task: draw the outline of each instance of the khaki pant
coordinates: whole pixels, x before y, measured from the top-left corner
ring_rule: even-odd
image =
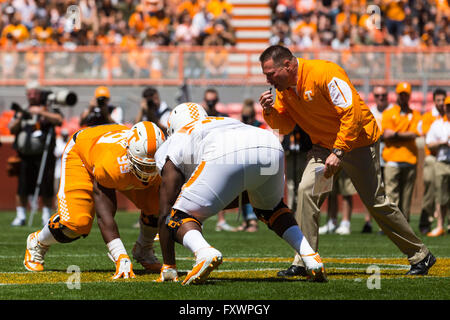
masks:
[[[446,162],[436,161],[436,181],[439,186],[436,191],[436,195],[437,201],[439,205],[443,206],[447,205],[448,207],[450,204],[450,163]]]
[[[342,160],[342,168],[350,178],[361,199],[369,212],[389,239],[407,256],[410,263],[415,264],[422,260],[430,251],[414,233],[404,216],[390,198],[386,195],[381,175],[379,149],[379,141],[372,145],[355,149],[347,153]],[[308,154],[308,161],[298,191],[298,204],[296,214],[296,218],[303,233],[313,249],[317,252],[319,243],[318,231],[321,206],[327,195],[313,196],[312,192],[315,176],[315,168],[324,166],[326,159],[331,152],[327,149],[314,145]],[[294,260],[293,265],[303,265],[301,258],[297,255]]]
[[[419,222],[419,228],[429,228],[430,224],[429,217],[432,217],[436,208],[436,183],[435,172],[436,160],[435,156],[431,155],[426,155],[424,163],[423,174],[424,192],[422,202],[422,209]]]
[[[394,203],[399,207],[400,210],[404,215],[408,222],[410,218],[411,205],[412,197],[415,183],[416,173],[416,166],[398,167],[394,167],[386,165],[384,172],[384,176],[386,187],[386,192]]]

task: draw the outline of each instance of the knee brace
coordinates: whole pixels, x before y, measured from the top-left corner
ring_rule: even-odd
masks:
[[[56,240],[61,243],[69,243],[74,241],[80,238],[81,236],[60,223],[60,218],[59,214],[55,214],[49,219],[48,224],[48,226],[51,233]]]
[[[188,222],[192,222],[197,223],[200,227],[202,226],[201,222],[197,220],[197,219],[186,213],[176,209],[172,209],[171,214],[166,219],[166,225],[169,230],[171,234],[172,239],[177,242],[176,238],[176,234],[179,228],[184,224]]]
[[[270,210],[264,210],[256,208],[254,208],[254,211],[259,220],[263,222],[267,225],[269,229],[272,229],[272,227],[274,223],[280,216],[284,214],[289,213],[291,214],[292,212],[283,201],[282,199],[280,202],[274,209]]]
[[[141,214],[140,219],[143,224],[150,227],[154,227],[157,228],[158,226],[158,216],[150,215],[145,215],[145,214],[141,212]]]

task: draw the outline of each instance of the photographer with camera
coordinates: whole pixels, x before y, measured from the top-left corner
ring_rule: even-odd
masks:
[[[26,212],[28,204],[28,197],[35,192],[42,159],[46,146],[46,138],[48,134],[52,134],[54,127],[62,124],[63,120],[63,116],[60,110],[49,107],[47,102],[48,92],[39,88],[35,85],[29,85],[26,92],[29,106],[24,111],[18,103],[13,103],[12,108],[16,113],[9,125],[10,132],[15,135],[14,148],[17,150],[20,161],[21,159],[18,180],[18,188],[16,198],[16,216],[11,225],[14,226],[21,226],[25,225],[26,219]],[[55,158],[53,151],[55,144],[54,134],[50,141],[48,153],[42,179],[39,195],[42,201],[42,224],[46,223],[50,217],[53,205],[54,189],[53,179],[54,179]]]
[[[153,87],[148,87],[143,90],[142,94],[142,98],[140,108],[137,116],[135,120],[135,123],[142,121],[150,121],[158,125],[158,126],[166,135],[167,125],[167,120],[170,114],[171,109],[170,109],[165,101],[161,101],[160,96],[158,90]]]
[[[94,96],[90,102],[89,107],[81,114],[80,121],[80,126],[85,127],[104,124],[111,124],[115,123],[120,124],[123,122],[123,110],[119,107],[114,106],[109,104],[110,98],[110,92],[108,88],[104,86],[98,86],[95,91]]]

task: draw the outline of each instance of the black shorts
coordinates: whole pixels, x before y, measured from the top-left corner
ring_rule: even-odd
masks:
[[[35,191],[42,157],[41,155],[36,156],[21,156],[22,161],[21,161],[19,177],[18,184],[18,188],[17,195],[24,196],[33,195]],[[56,158],[49,152],[47,159],[46,165],[40,187],[39,195],[45,197],[49,198],[54,196],[54,175]]]

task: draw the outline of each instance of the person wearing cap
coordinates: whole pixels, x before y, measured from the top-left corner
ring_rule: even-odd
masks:
[[[439,214],[439,206],[437,205],[436,181],[435,177],[436,157],[425,144],[425,158],[423,171],[424,191],[422,203],[422,208],[419,221],[419,229],[422,234],[427,235],[431,230],[431,223],[430,218]],[[438,88],[433,91],[433,99],[434,105],[432,109],[422,115],[422,131],[424,136],[426,136],[433,122],[445,116],[445,108],[444,103],[447,94],[445,90],[441,88]]]
[[[418,157],[418,149],[416,143],[416,138],[422,135],[420,130],[421,114],[417,111],[410,108],[409,103],[411,92],[411,85],[406,82],[401,82],[396,86],[397,102],[393,106],[382,113],[382,120],[383,136],[385,144],[382,154],[385,164],[384,175],[386,187],[386,192],[395,204],[397,204],[408,222],[410,218],[410,210],[413,192],[416,176],[416,168]]]
[[[82,127],[105,124],[112,124],[114,123],[121,124],[123,120],[123,112],[121,108],[109,104],[111,96],[108,88],[104,86],[100,86],[95,89],[94,96],[90,102],[89,106],[85,109],[81,115],[80,120],[80,126]]]
[[[444,115],[433,122],[426,136],[426,144],[432,153],[436,155],[435,172],[436,185],[437,187],[436,192],[437,204],[440,208],[437,218],[437,226],[426,236],[433,237],[441,236],[445,234],[444,224],[450,202],[450,121],[450,96],[447,96],[444,101]],[[450,235],[450,223],[448,223],[447,231]]]
[[[321,173],[325,179],[329,179],[343,169],[347,173],[366,208],[382,230],[407,258],[411,266],[406,275],[425,275],[437,260],[419,237],[417,237],[401,211],[385,190],[380,168],[379,153],[381,131],[373,115],[354,87],[344,69],[332,62],[323,60],[311,60],[295,57],[289,49],[276,44],[264,50],[259,58],[263,72],[269,84],[275,87],[276,91],[275,99],[269,89],[260,95],[259,101],[263,109],[263,116],[268,125],[274,129],[278,129],[280,134],[291,133],[297,123],[311,137],[312,149],[308,152],[306,165],[298,189],[298,201],[296,218],[306,238],[314,250],[318,250],[320,208],[328,193],[317,191],[315,186],[320,186],[316,181],[316,172]],[[297,254],[291,267],[296,266],[295,275],[303,275],[306,268]]]

